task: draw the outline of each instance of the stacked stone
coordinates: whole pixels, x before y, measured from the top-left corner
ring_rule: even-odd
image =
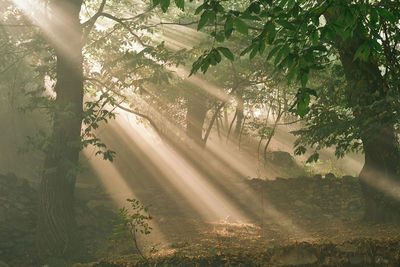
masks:
[[[14,262],[16,259],[26,263],[32,256],[32,252],[34,249],[34,234],[36,222],[37,206],[37,193],[25,179],[19,178],[12,174],[5,175],[0,175],[0,261],[2,261],[13,265],[18,263]]]
[[[262,193],[266,200],[280,210],[299,218],[329,220],[333,218],[339,218],[352,221],[359,220],[363,214],[363,201],[359,182],[358,178],[349,176],[341,177],[336,177],[330,173],[323,176],[319,175],[312,177],[303,177],[287,179],[283,178],[279,178],[272,180],[262,181],[258,179],[249,180],[252,186],[256,192]]]

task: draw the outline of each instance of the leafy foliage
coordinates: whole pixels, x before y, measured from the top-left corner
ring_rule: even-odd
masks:
[[[316,145],[316,149],[336,145],[336,155],[341,156],[350,151],[358,151],[362,146],[359,138],[371,135],[385,125],[399,126],[398,114],[400,105],[397,100],[400,92],[400,64],[400,51],[398,47],[400,32],[398,25],[400,20],[400,6],[392,1],[372,1],[360,2],[340,0],[308,1],[282,0],[277,1],[261,0],[238,4],[234,2],[204,0],[199,4],[195,13],[202,17],[198,30],[214,23],[213,30],[210,35],[214,40],[213,46],[197,59],[192,67],[192,74],[199,70],[206,72],[209,67],[219,63],[221,59],[215,58],[214,43],[233,38],[232,33],[237,32],[246,36],[252,41],[239,53],[241,57],[248,54],[251,60],[258,54],[262,55],[267,51],[266,59],[272,62],[275,70],[285,74],[289,84],[294,82],[300,85],[291,109],[307,120],[307,127],[296,133],[302,136],[295,145],[307,144]],[[334,87],[334,95],[327,91],[327,87],[317,85],[315,77],[322,70],[328,73],[337,74],[330,69],[331,63],[344,56],[345,51],[351,51],[351,60],[357,65],[378,66],[381,72],[381,77],[371,78],[370,84],[375,79],[382,80],[384,85],[380,88],[361,89],[372,85],[363,84],[362,77],[349,79],[351,70],[346,70],[347,81],[341,83],[342,88]],[[304,145],[296,153],[304,153]],[[318,83],[323,84],[324,79],[320,79]],[[312,79],[314,88],[309,84]],[[349,50],[350,45],[356,49]],[[316,97],[314,102],[310,96]]]
[[[115,104],[115,99],[106,92],[103,92],[97,101],[86,101],[85,104],[86,108],[83,113],[83,122],[86,127],[83,131],[83,133],[81,136],[81,142],[82,148],[91,145],[98,148],[98,152],[97,150],[96,155],[102,154],[104,160],[108,160],[112,162],[116,152],[108,149],[105,143],[101,142],[101,140],[97,137],[93,131],[99,127],[99,123],[102,122],[108,123],[108,119],[115,119],[115,113],[106,109],[106,104],[111,105]]]
[[[149,222],[152,218],[148,213],[148,207],[143,206],[138,200],[134,199],[127,199],[126,201],[130,204],[130,208],[128,209],[124,207],[119,210],[118,215],[118,219],[117,223],[114,227],[114,236],[118,239],[127,239],[131,242],[134,249],[136,249],[143,259],[145,258],[140,249],[138,245],[137,238],[138,233],[146,235],[150,234],[152,229],[149,224]]]

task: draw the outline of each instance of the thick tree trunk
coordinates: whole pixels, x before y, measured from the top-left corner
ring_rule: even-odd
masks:
[[[363,34],[362,25],[359,25],[352,37],[347,38],[344,42],[339,37],[336,44],[344,70],[348,85],[346,89],[347,99],[353,110],[354,116],[358,118],[361,123],[355,126],[359,130],[359,135],[362,140],[365,154],[365,164],[359,176],[361,183],[366,205],[365,219],[376,221],[399,219],[399,200],[400,193],[397,191],[397,200],[393,189],[400,181],[397,169],[400,163],[400,152],[397,139],[394,132],[394,126],[390,117],[383,117],[378,115],[385,110],[391,112],[384,106],[371,107],[372,104],[380,103],[385,106],[386,88],[382,76],[377,64],[371,59],[366,62],[358,59],[352,60],[359,46],[365,41],[365,34]],[[327,19],[330,23],[333,19],[328,16]],[[365,122],[369,121],[368,126]]]
[[[187,99],[187,114],[186,118],[187,124],[187,134],[189,138],[190,138],[200,145],[202,145],[203,141],[203,127],[208,109],[207,107],[206,98],[202,92],[195,88],[191,88],[188,92],[186,97]]]
[[[81,31],[80,27],[79,14],[82,1],[78,0],[53,1],[54,29],[55,34],[53,43],[57,58],[57,80],[55,88],[56,95],[53,123],[53,131],[50,144],[46,153],[44,171],[40,188],[40,201],[39,218],[37,232],[37,245],[40,257],[44,259],[51,257],[64,257],[71,252],[73,236],[75,226],[74,215],[74,190],[79,158],[82,114],[83,92]],[[61,26],[59,19],[64,19]]]
[[[396,137],[392,128],[383,128],[374,135],[363,139],[363,143],[365,154],[365,164],[359,175],[363,193],[365,197],[366,208],[365,213],[365,220],[378,222],[387,221],[399,221],[400,217],[400,179],[397,171],[400,161],[400,156]]]

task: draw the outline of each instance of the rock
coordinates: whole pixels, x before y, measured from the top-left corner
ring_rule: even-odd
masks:
[[[356,178],[352,176],[346,175],[342,177],[342,180],[345,182],[352,182],[357,181],[357,178]]]
[[[281,167],[288,168],[300,169],[292,155],[290,153],[282,151],[274,151],[272,152],[268,152],[267,154],[267,158],[271,163],[276,164],[276,165]]]
[[[65,267],[69,266],[65,260],[61,258],[57,258],[53,257],[47,260],[47,264],[43,266],[47,266],[51,267],[54,266],[61,267]]]
[[[225,223],[238,223],[238,220],[237,220],[233,217],[229,215],[224,219]]]
[[[378,264],[387,266],[389,262],[390,261],[386,259],[381,256],[377,256],[375,260],[375,263]]]
[[[336,246],[336,249],[341,252],[346,253],[356,253],[357,251],[358,250],[356,245],[349,243],[346,243]]]
[[[332,180],[336,179],[336,176],[332,173],[328,173],[326,174],[325,175],[325,179]]]
[[[0,223],[2,223],[6,221],[6,209],[1,206],[0,207]]]
[[[350,256],[349,258],[349,262],[354,265],[363,265],[361,264],[366,263],[364,257],[365,256],[360,255],[356,255],[354,256]]]
[[[316,180],[322,180],[322,175],[321,174],[317,174],[312,177],[312,178]]]
[[[299,200],[296,200],[294,203],[294,205],[298,207],[303,207],[307,205],[303,202]]]
[[[0,187],[1,191],[0,206],[0,254],[2,255],[2,259],[13,266],[23,266],[20,262],[34,246],[34,240],[30,237],[34,236],[35,225],[37,213],[37,191],[34,190],[26,179],[16,177],[13,173],[5,175],[0,175]],[[0,267],[7,266],[1,263]]]
[[[281,252],[274,255],[272,260],[279,266],[292,266],[305,265],[314,264],[316,263],[318,259],[315,254],[304,248],[300,248],[296,247],[287,251]]]

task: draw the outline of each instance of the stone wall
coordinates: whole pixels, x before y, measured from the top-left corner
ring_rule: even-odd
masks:
[[[37,193],[25,179],[19,178],[12,174],[0,175],[0,260],[13,265],[11,266],[22,266],[22,262],[26,263],[31,262],[34,248],[34,239],[35,225],[37,218]]]

